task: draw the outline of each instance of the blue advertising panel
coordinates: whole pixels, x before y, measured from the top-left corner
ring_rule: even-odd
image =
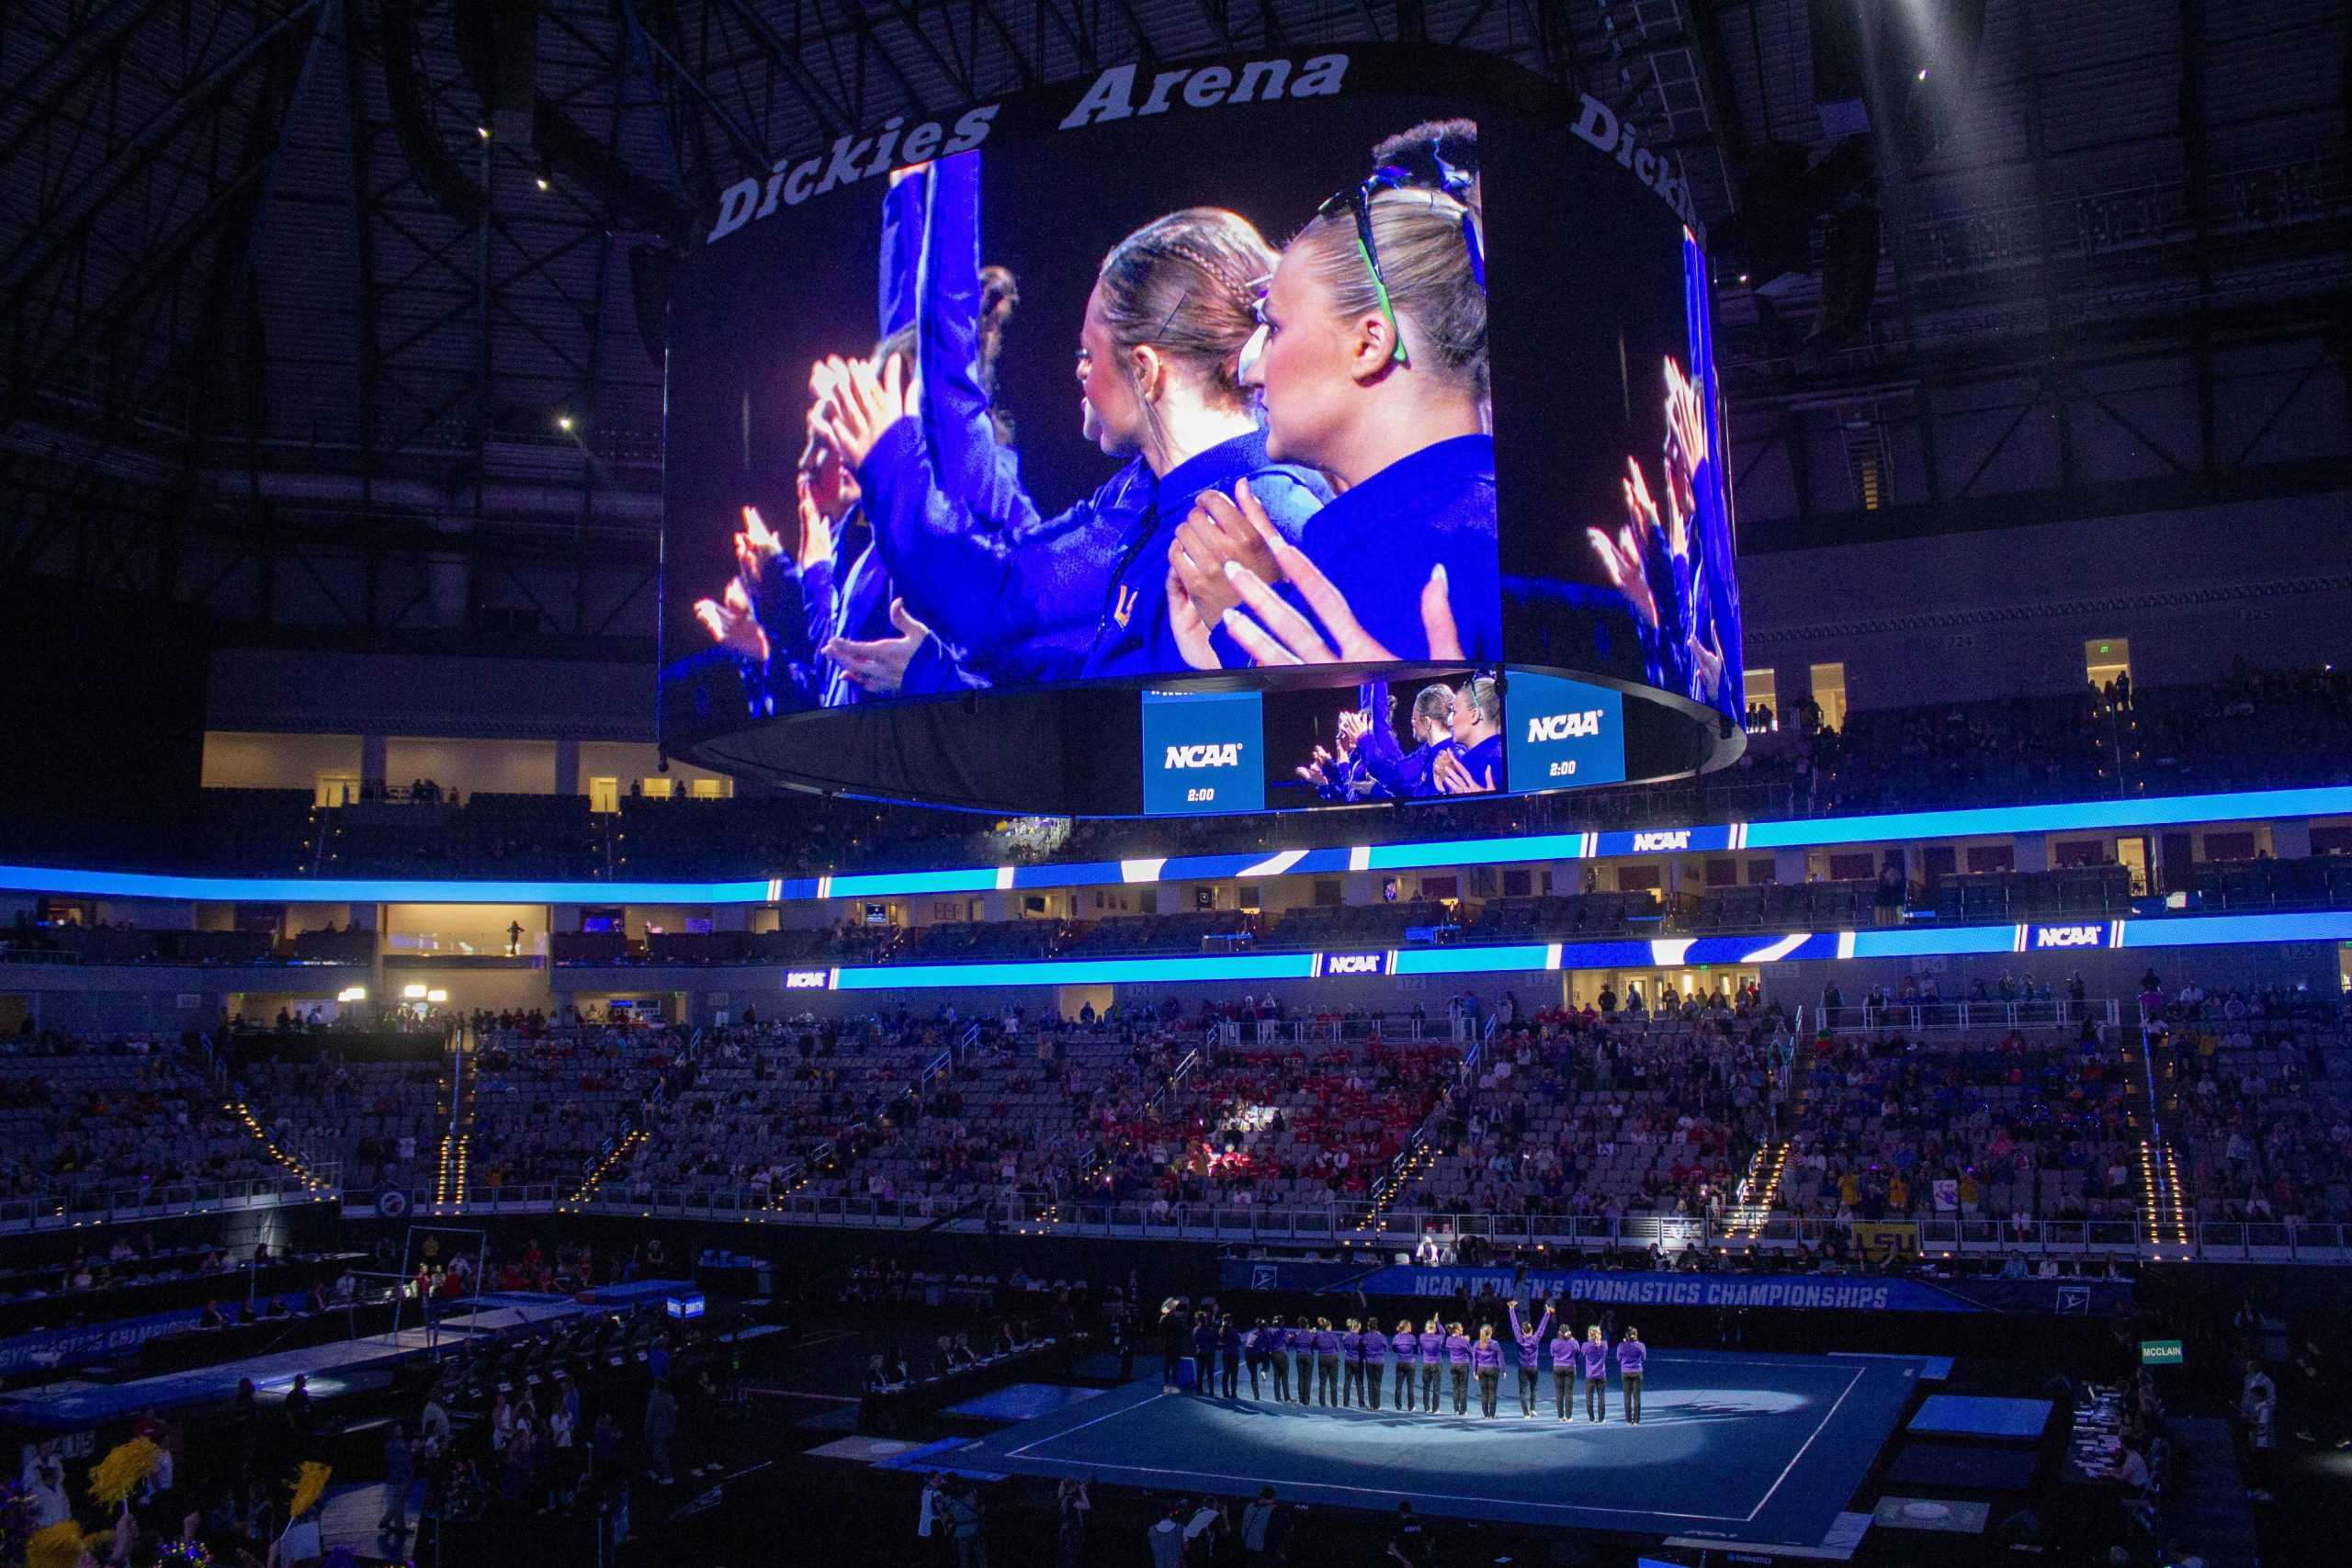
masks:
[[[1622,697],[1613,690],[1560,677],[1522,671],[1510,674],[1508,689],[1508,776],[1511,791],[1522,793],[1623,782],[1626,775]]]
[[[1174,694],[1147,691],[1142,695],[1143,807],[1146,815],[1250,812],[1265,808],[1261,698],[1256,692]]]

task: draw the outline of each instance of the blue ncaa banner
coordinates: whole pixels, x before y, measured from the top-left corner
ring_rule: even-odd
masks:
[[[1143,807],[1146,816],[1261,811],[1265,806],[1261,697],[1258,693],[1147,693],[1142,694]]]
[[[1626,777],[1622,695],[1611,689],[1550,675],[1515,670],[1508,677],[1505,720],[1508,739],[1506,766],[1508,788],[1521,793],[1622,782]]]

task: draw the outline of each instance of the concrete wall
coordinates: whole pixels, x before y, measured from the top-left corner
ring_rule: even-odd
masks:
[[[2310,541],[2342,536],[2352,499],[2341,493],[1813,549],[1752,554],[1739,563],[1748,668],[1773,668],[1783,705],[1808,691],[1810,664],[1843,662],[1849,705],[1861,709],[2078,690],[2084,685],[2086,639],[2128,637],[2134,683],[2143,687],[2211,680],[2242,655],[2259,663],[2318,663],[2344,656],[2342,627],[2352,616],[2352,578],[2312,561]]]
[[[552,740],[491,740],[395,736],[386,739],[385,780],[388,784],[400,788],[419,780],[430,780],[446,790],[456,789],[467,796],[485,791],[497,794],[546,795],[554,793],[556,779],[556,743]]]
[[[358,734],[297,734],[209,729],[204,738],[200,781],[204,788],[265,788],[312,790],[319,773],[360,774],[362,744]]]

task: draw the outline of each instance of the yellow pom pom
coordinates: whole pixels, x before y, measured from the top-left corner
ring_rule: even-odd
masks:
[[[296,1480],[291,1483],[292,1496],[288,1506],[288,1519],[299,1519],[319,1503],[324,1494],[332,1470],[329,1465],[315,1461],[306,1461],[301,1465]]]
[[[80,1568],[87,1546],[92,1538],[85,1538],[76,1523],[67,1519],[33,1534],[27,1545],[27,1568]]]
[[[90,1494],[102,1506],[115,1508],[153,1474],[163,1460],[162,1450],[149,1438],[136,1438],[116,1447],[92,1470]]]

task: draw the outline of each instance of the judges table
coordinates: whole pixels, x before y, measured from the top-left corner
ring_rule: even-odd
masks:
[[[1007,1355],[992,1357],[943,1376],[922,1377],[887,1390],[866,1392],[860,1405],[859,1430],[869,1433],[889,1433],[901,1430],[911,1422],[1007,1383],[1066,1374],[1080,1340],[1075,1337],[1044,1339]]]

